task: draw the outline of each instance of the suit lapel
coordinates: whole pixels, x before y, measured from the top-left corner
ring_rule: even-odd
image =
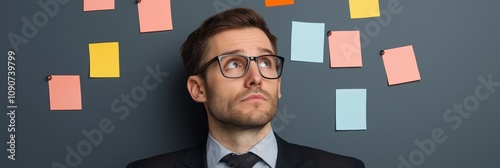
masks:
[[[302,162],[291,144],[281,138],[275,133],[276,141],[277,139],[278,149],[278,155],[276,164],[276,168],[284,168],[295,167],[299,165]]]
[[[174,166],[177,168],[205,168],[207,167],[206,162],[206,142],[204,142],[197,145],[197,146],[191,149],[181,164]]]

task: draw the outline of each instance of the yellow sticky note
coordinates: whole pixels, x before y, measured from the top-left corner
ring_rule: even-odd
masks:
[[[265,3],[266,7],[282,6],[287,5],[292,5],[294,4],[294,0],[265,0]]]
[[[81,98],[80,75],[50,75],[48,83],[49,88],[50,106],[50,110],[81,110],[82,108]]]
[[[84,0],[83,3],[83,10],[86,11],[90,11],[107,10],[113,10],[115,7],[115,0]]]
[[[382,56],[386,72],[389,85],[393,85],[415,81],[417,81],[421,79],[414,52],[412,44],[408,46],[405,46],[397,48],[390,49],[384,50],[384,54]]]
[[[119,42],[104,42],[102,43],[95,43],[89,44],[90,68],[90,77],[93,78],[120,77],[119,58]]]
[[[330,65],[332,68],[341,67],[362,67],[362,56],[361,52],[360,33],[357,29],[353,31],[330,31],[328,38],[329,42],[330,58]]]
[[[365,18],[374,17],[380,17],[380,15],[379,0],[349,0],[350,13],[351,19]]]
[[[145,0],[138,3],[138,7],[140,28],[140,33],[149,32],[172,30],[173,28],[172,24],[171,9],[171,5],[170,0]]]

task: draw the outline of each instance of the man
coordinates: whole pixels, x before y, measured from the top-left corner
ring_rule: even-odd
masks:
[[[209,18],[197,29],[191,33],[181,48],[181,52],[186,70],[189,75],[187,82],[187,88],[193,100],[204,104],[208,119],[209,134],[206,141],[196,147],[149,158],[130,163],[126,168],[195,167],[206,167],[210,168],[235,167],[283,168],[296,167],[364,168],[363,162],[354,158],[330,153],[320,150],[289,143],[272,132],[271,121],[276,114],[278,106],[278,100],[281,96],[280,87],[284,58],[276,55],[276,37],[270,33],[265,22],[261,16],[251,9],[236,8],[215,15]]]

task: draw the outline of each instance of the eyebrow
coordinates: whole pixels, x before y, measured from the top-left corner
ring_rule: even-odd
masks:
[[[219,55],[234,54],[243,53],[243,50],[239,49],[235,49],[237,50],[233,50],[231,51],[225,52]],[[274,54],[272,51],[266,48],[258,47],[260,48],[258,48],[261,53]]]

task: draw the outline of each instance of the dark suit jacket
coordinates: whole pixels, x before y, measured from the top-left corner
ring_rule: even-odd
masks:
[[[279,137],[275,134],[278,146],[278,154],[276,168],[344,168],[364,168],[364,163],[358,159],[346,156],[339,155],[316,149],[304,146],[289,143]],[[127,168],[201,168],[206,167],[206,143],[201,143],[195,147],[174,152],[160,155],[136,161],[127,165]]]

